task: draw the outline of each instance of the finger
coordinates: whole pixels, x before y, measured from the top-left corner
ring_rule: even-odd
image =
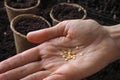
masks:
[[[36,62],[35,62],[22,66],[23,67],[19,67],[15,69],[11,70],[0,75],[0,80],[18,80],[28,75],[36,72],[41,70],[42,69],[42,65],[40,61]]]
[[[20,80],[44,80],[42,79],[46,77],[52,72],[46,71],[42,71],[35,73],[28,76]]]
[[[27,39],[31,42],[36,43],[41,43],[51,39],[65,34],[63,34],[65,26],[67,22],[68,21],[64,21],[60,23],[53,27],[40,30],[28,33],[27,35]]]
[[[68,80],[66,79],[61,75],[58,75],[57,74],[50,76],[42,80]]]
[[[49,77],[42,79],[45,80],[80,80],[78,76],[80,76],[80,74],[78,72],[77,68],[70,64],[66,64],[64,65],[57,70],[51,74],[49,75],[51,76],[47,76]]]
[[[22,66],[28,63],[38,60],[40,57],[39,53],[40,51],[39,52],[40,48],[36,47],[34,48],[33,48],[24,52],[17,55],[6,60],[2,62],[0,62],[0,73],[2,73],[17,67]]]

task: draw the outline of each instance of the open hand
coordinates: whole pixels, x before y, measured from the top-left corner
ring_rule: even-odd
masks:
[[[95,73],[104,67],[111,62],[117,60],[118,58],[119,50],[112,38],[109,35],[109,34],[106,29],[105,29],[100,25],[96,22],[92,20],[68,20],[60,23],[53,27],[33,32],[30,32],[27,36],[28,40],[34,43],[41,43],[40,45],[31,49],[26,51],[19,54],[0,63],[0,80],[79,80],[91,75]]]

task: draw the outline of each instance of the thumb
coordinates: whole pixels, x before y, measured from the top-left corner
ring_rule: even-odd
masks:
[[[45,80],[80,80],[80,74],[78,72],[77,67],[76,69],[73,65],[69,64],[66,64],[64,65],[54,72],[47,77],[48,78],[42,79]]]
[[[64,29],[66,25],[67,21],[62,21],[64,22],[61,22],[53,27],[48,28],[36,31],[30,32],[27,34],[27,37],[28,41],[35,43],[41,43],[51,39],[54,38],[58,37],[63,35]]]

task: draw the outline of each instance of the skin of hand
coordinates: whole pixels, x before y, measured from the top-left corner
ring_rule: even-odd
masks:
[[[104,29],[105,27],[108,31],[110,35],[115,41],[119,48],[120,48],[120,24],[116,25],[110,26],[104,26]]]
[[[110,63],[120,58],[119,49],[112,37],[109,34],[108,30],[102,26],[97,23],[96,21],[92,20],[69,20],[61,22],[53,27],[44,29],[42,30],[31,32],[27,35],[28,40],[34,43],[42,43],[38,46],[23,52],[17,55],[2,62],[0,62],[0,80],[80,80],[97,72],[103,68]],[[61,56],[62,50],[66,50],[68,49],[72,49],[72,53],[73,51],[76,55],[76,59],[71,59],[67,61],[63,58]],[[78,48],[80,49],[76,49],[76,46],[80,47]],[[80,54],[82,53],[83,55]]]

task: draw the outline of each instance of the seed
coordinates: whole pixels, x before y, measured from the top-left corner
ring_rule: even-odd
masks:
[[[72,52],[72,49],[68,49],[68,52]]]
[[[78,46],[77,45],[75,49],[78,50],[81,48]]]
[[[68,61],[67,57],[65,60],[66,61]]]
[[[73,59],[76,59],[76,56],[74,56]]]
[[[66,58],[71,59],[71,55],[70,55]]]
[[[66,58],[66,56],[64,55],[61,56],[64,58]]]
[[[81,51],[80,56],[83,56],[85,54],[82,52]]]
[[[61,57],[65,59],[65,61],[68,61],[72,59],[76,59],[76,53],[72,51],[73,50],[69,48],[66,50],[62,50],[62,53],[59,55],[63,56]],[[81,48],[78,46],[76,46],[75,49],[78,50]],[[81,55],[83,55],[82,53]]]
[[[65,54],[63,53],[60,54],[61,56]]]
[[[65,55],[67,52],[68,51],[62,50],[62,51]]]
[[[72,52],[68,52],[68,55],[71,55]]]

